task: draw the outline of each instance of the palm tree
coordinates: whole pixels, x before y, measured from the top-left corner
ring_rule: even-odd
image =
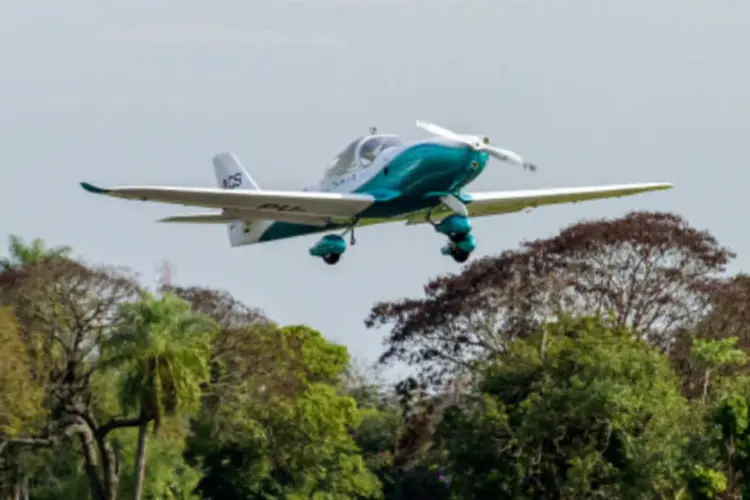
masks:
[[[70,258],[72,252],[72,248],[68,246],[60,246],[48,248],[42,238],[36,238],[27,245],[22,238],[16,235],[9,236],[9,257],[0,258],[0,272],[18,270],[25,268],[46,258],[60,258],[65,259]]]
[[[145,477],[147,436],[150,423],[154,422],[154,432],[158,432],[162,417],[196,411],[199,407],[202,383],[208,380],[209,372],[209,357],[211,337],[216,328],[213,321],[192,311],[188,303],[168,292],[161,299],[146,291],[138,302],[124,304],[120,311],[122,326],[109,337],[102,347],[103,367],[119,371],[121,378],[120,400],[124,409],[138,414],[140,423],[135,467],[136,471],[135,500],[142,499]]]

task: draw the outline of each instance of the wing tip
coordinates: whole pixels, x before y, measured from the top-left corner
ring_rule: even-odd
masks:
[[[667,182],[659,182],[657,183],[651,183],[647,185],[643,191],[657,191],[673,189],[675,184]]]
[[[109,193],[109,190],[95,186],[95,185],[85,182],[80,182],[81,187],[86,191],[90,193],[97,194],[105,194]]]

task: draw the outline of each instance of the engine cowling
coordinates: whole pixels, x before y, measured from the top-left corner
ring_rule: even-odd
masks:
[[[347,248],[347,244],[343,237],[336,235],[326,235],[319,240],[314,246],[309,249],[310,256],[323,257],[333,254],[340,255],[344,253]]]
[[[436,231],[446,235],[469,234],[472,230],[472,226],[469,218],[458,214],[454,214],[447,217],[435,226]]]

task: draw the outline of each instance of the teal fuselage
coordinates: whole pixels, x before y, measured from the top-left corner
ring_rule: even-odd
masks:
[[[394,217],[435,207],[441,203],[440,198],[436,193],[449,193],[458,194],[462,188],[477,178],[487,165],[488,153],[477,152],[467,147],[455,146],[432,142],[421,142],[400,148],[399,152],[373,177],[352,191],[356,193],[369,194],[376,198],[376,202],[359,215],[360,219]],[[263,242],[328,231],[349,226],[341,224],[333,224],[323,227],[283,222],[275,222],[265,231],[259,241]]]

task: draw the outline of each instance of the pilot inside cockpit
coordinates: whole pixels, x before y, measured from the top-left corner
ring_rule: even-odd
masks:
[[[376,157],[379,155],[383,148],[382,142],[375,139],[369,139],[364,142],[361,147],[359,152],[360,162],[364,167],[368,165],[375,161]]]

